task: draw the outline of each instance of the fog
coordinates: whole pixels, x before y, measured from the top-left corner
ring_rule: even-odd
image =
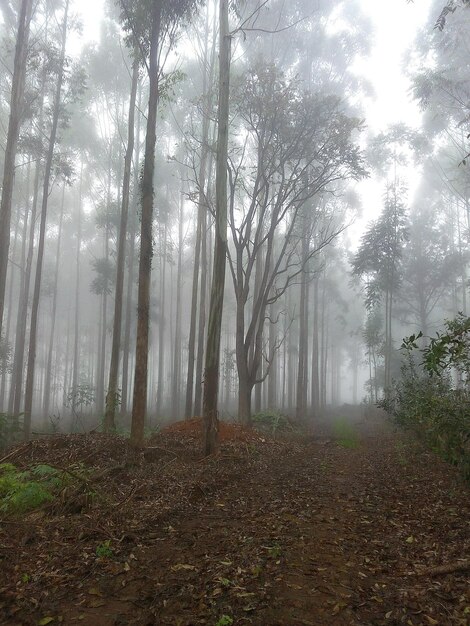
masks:
[[[467,314],[470,211],[469,140],[469,54],[470,13],[462,3],[446,14],[444,0],[387,3],[331,0],[248,0],[230,6],[227,36],[220,38],[219,1],[87,3],[76,0],[2,0],[0,7],[0,185],[0,414],[13,419],[26,438],[35,433],[100,429],[154,428],[213,410],[220,418],[248,423],[262,413],[285,415],[313,425],[334,406],[377,403],[400,374],[402,338],[422,330],[424,341],[460,312]],[[224,64],[223,42],[232,44]],[[155,18],[155,4],[164,8]]]

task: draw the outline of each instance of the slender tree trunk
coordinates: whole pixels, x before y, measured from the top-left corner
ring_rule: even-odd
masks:
[[[229,0],[220,0],[219,9],[219,89],[216,182],[216,225],[214,259],[214,264],[209,312],[205,367],[203,405],[204,431],[204,454],[209,455],[216,451],[218,443],[218,395],[220,356],[220,344],[225,283],[227,244],[227,170],[230,72],[231,38],[228,18]]]
[[[141,250],[140,248],[136,350],[133,403],[131,433],[131,444],[135,447],[143,446],[147,398],[147,384],[149,328],[150,289],[152,250],[153,224],[153,205],[154,195],[153,184],[155,153],[157,110],[159,92],[158,87],[158,65],[160,30],[162,3],[158,0],[153,3],[151,18],[151,31],[149,71],[149,100],[148,109],[144,166],[142,181]]]
[[[203,92],[202,96],[203,106],[203,122],[201,144],[201,158],[199,166],[199,179],[198,208],[192,286],[190,328],[188,344],[188,359],[185,406],[185,418],[191,417],[193,407],[196,334],[198,291],[202,238],[205,237],[204,227],[207,208],[204,196],[206,187],[207,167],[209,152],[209,135],[211,100],[213,80],[214,56],[215,46],[212,51],[210,68],[206,69],[208,57],[209,23],[209,5],[206,14],[206,23],[205,44],[203,60]]]
[[[199,300],[198,334],[196,368],[196,378],[194,404],[194,415],[199,416],[202,410],[202,400],[204,355],[206,324],[206,313],[208,280],[207,282],[208,272],[207,249],[207,213],[205,210],[202,219],[201,248],[201,280]]]
[[[315,276],[313,284],[313,305],[312,340],[311,378],[311,402],[313,415],[314,417],[318,416],[320,404],[319,364],[319,280]]]
[[[31,281],[37,211],[39,197],[40,177],[41,168],[39,159],[36,164],[33,187],[33,193],[28,248],[24,278],[24,284],[20,294],[20,302],[16,330],[15,349],[13,371],[12,389],[10,393],[13,400],[13,414],[18,415],[21,407],[24,370],[25,344],[30,286]],[[39,129],[43,127],[43,112],[45,81],[45,75],[44,78],[40,98]]]
[[[80,340],[79,333],[80,311],[80,258],[81,248],[82,226],[82,188],[83,166],[82,160],[80,170],[78,205],[77,230],[76,264],[75,287],[75,300],[74,323],[74,346],[73,359],[72,382],[71,387],[72,393],[75,393],[80,381],[79,377],[80,363]],[[64,382],[67,384],[67,380]]]
[[[11,271],[8,293],[8,303],[6,327],[4,337],[6,347],[10,345],[10,332],[13,315],[13,294],[15,282],[15,272]],[[7,354],[5,354],[4,365],[4,372],[3,372],[0,390],[0,411],[4,405],[6,392],[7,370],[6,366],[8,362],[7,358]],[[17,245],[19,226],[19,214],[18,212],[15,228],[13,251],[13,258],[15,258]],[[14,270],[12,266],[11,270]]]
[[[276,317],[275,305],[273,303],[270,307],[270,314],[271,322],[269,325],[269,354],[272,355],[273,362],[272,362],[268,377],[267,403],[267,407],[271,409],[277,408],[277,392],[278,370],[278,365],[279,359],[275,350],[276,338],[276,333],[275,331],[276,325],[273,323]]]
[[[52,363],[55,329],[57,305],[58,294],[57,291],[59,271],[60,262],[61,246],[62,230],[64,214],[65,184],[64,182],[62,193],[61,210],[59,224],[54,281],[53,300],[52,304],[50,336],[46,363],[44,397],[44,417],[47,418],[49,414],[51,391]]]
[[[140,169],[140,139],[141,115],[139,114],[137,118],[137,123],[134,162],[134,190],[133,215],[129,246],[129,263],[127,283],[126,306],[126,319],[123,349],[122,382],[122,395],[121,410],[124,415],[128,415],[128,394],[130,386],[129,375],[131,353],[130,346],[131,323],[133,316],[133,311],[132,302],[133,298],[134,284],[136,229],[136,218],[137,211]],[[140,84],[138,92],[138,110],[141,111],[142,89]]]
[[[8,409],[10,416],[13,412],[15,384],[15,367],[17,362],[18,351],[21,349],[24,353],[24,333],[20,336],[20,323],[23,312],[22,307],[23,295],[25,290],[26,274],[27,243],[28,239],[29,212],[30,208],[26,206],[24,215],[22,239],[21,266],[19,292],[19,302],[17,312],[15,335],[15,347],[13,365],[10,383]],[[30,196],[29,192],[30,170],[31,168],[29,164],[27,178],[28,182],[27,201],[28,205]]]
[[[12,201],[15,173],[15,162],[23,109],[23,99],[26,71],[28,45],[33,4],[33,0],[22,0],[19,15],[18,29],[16,42],[12,83],[9,120],[4,158],[4,167],[1,199],[0,204],[0,339],[2,335],[2,324],[5,304],[6,282],[10,241],[10,230]]]
[[[173,354],[174,353],[172,385],[172,416],[175,420],[180,417],[181,374],[181,338],[182,304],[182,257],[183,241],[184,201],[183,194],[181,194],[178,236],[178,254],[177,271],[176,294],[175,334]]]
[[[128,217],[131,171],[134,146],[135,122],[135,111],[139,69],[138,61],[134,59],[128,119],[128,138],[124,164],[124,170],[121,211],[117,256],[116,283],[112,345],[104,425],[105,432],[115,429],[115,414],[119,396],[117,390],[121,337],[124,279],[126,241]],[[133,53],[137,58],[137,49]]]
[[[163,232],[163,239],[161,244],[162,254],[161,276],[160,289],[160,307],[158,353],[158,376],[157,389],[156,410],[157,416],[161,416],[163,409],[164,370],[165,366],[165,336],[166,320],[165,316],[166,312],[166,283],[167,255],[168,222],[165,221]]]
[[[45,239],[48,201],[50,190],[50,181],[60,110],[62,86],[64,74],[65,50],[67,31],[69,0],[66,0],[61,36],[61,49],[59,63],[59,70],[54,98],[52,126],[46,160],[44,178],[37,260],[32,307],[29,349],[25,396],[24,427],[24,436],[26,441],[30,439],[35,366],[38,318]]]

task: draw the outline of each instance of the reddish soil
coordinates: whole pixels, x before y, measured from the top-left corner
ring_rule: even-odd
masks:
[[[470,527],[470,492],[457,473],[414,442],[377,421],[358,425],[359,441],[336,441],[327,434],[320,439],[277,440],[232,426],[222,427],[223,442],[219,456],[203,460],[199,454],[199,422],[170,427],[149,442],[149,447],[135,458],[124,439],[102,435],[59,436],[20,447],[9,461],[23,468],[40,462],[71,469],[79,462],[90,469],[88,482],[62,494],[60,501],[18,519],[7,517],[0,522],[0,623],[6,625],[85,624],[89,626],[134,625],[170,625],[174,626],[238,624],[266,626],[468,625],[470,619]],[[108,546],[110,554],[97,557],[97,548]],[[434,568],[449,564],[452,573],[442,573]],[[92,488],[98,495],[91,500],[86,494]]]

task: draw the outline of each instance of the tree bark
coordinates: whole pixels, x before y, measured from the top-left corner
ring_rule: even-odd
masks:
[[[216,180],[216,223],[214,261],[209,313],[205,366],[203,401],[204,435],[204,454],[209,455],[215,453],[218,445],[218,394],[220,359],[220,343],[225,284],[227,245],[227,173],[228,139],[230,72],[231,38],[229,31],[228,8],[229,0],[220,0],[219,9],[219,87]]]
[[[45,167],[41,212],[41,217],[38,246],[37,261],[32,306],[30,336],[25,394],[24,427],[24,438],[28,442],[31,432],[31,421],[34,381],[36,352],[38,318],[45,240],[45,236],[48,202],[50,191],[50,180],[60,112],[62,84],[64,76],[65,50],[67,35],[69,0],[66,0],[63,22],[61,32],[61,47],[57,83],[54,96],[53,116]]]
[[[1,199],[0,204],[0,338],[2,334],[2,324],[5,304],[6,282],[10,241],[10,230],[12,201],[15,172],[15,162],[23,108],[23,99],[26,71],[27,56],[33,0],[22,0],[19,16],[19,22],[16,42],[10,106],[10,111],[4,159],[4,168]]]
[[[184,201],[183,194],[181,194],[180,205],[180,210],[178,230],[178,254],[177,271],[176,294],[176,305],[175,328],[174,343],[173,354],[174,352],[172,383],[172,418],[177,420],[180,416],[181,370],[181,329],[182,307],[182,255],[183,241]]]
[[[115,429],[115,415],[119,397],[117,390],[121,337],[125,260],[127,227],[128,221],[131,169],[134,146],[135,124],[135,111],[139,70],[137,55],[137,51],[135,48],[128,119],[128,138],[124,164],[124,169],[120,223],[117,256],[116,281],[114,311],[112,345],[105,415],[104,420],[104,427],[105,433]]]
[[[52,301],[51,322],[50,335],[48,349],[45,374],[44,391],[44,416],[47,420],[49,413],[51,392],[52,364],[52,359],[54,342],[58,293],[57,291],[60,261],[61,247],[62,230],[64,214],[65,184],[64,182],[62,193],[61,210],[60,214],[58,236],[54,280],[53,303]]]
[[[161,0],[157,0],[153,3],[151,19],[151,32],[149,68],[149,97],[144,164],[142,182],[141,247],[140,251],[137,317],[137,329],[134,386],[131,432],[131,444],[135,447],[142,447],[144,440],[144,433],[148,383],[147,379],[148,369],[149,322],[151,266],[153,247],[152,243],[153,231],[153,203],[154,197],[153,182],[155,154],[157,110],[159,93],[158,84],[158,59],[162,5]]]

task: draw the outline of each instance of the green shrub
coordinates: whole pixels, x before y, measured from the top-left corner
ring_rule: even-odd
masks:
[[[379,405],[393,416],[399,424],[413,431],[421,438],[436,452],[446,460],[459,467],[465,478],[470,480],[470,389],[467,384],[464,388],[454,389],[449,371],[453,363],[452,354],[449,358],[450,352],[446,352],[446,366],[433,367],[437,363],[443,363],[440,359],[441,349],[437,343],[429,344],[427,348],[419,350],[413,337],[404,341],[403,347],[405,354],[401,379],[395,382],[389,394]],[[453,347],[460,363],[467,362],[467,358],[460,351]],[[437,346],[435,355],[431,354],[433,345]],[[469,344],[466,340],[461,346]]]
[[[291,431],[293,430],[292,426],[287,417],[273,410],[267,410],[257,413],[252,416],[252,423],[255,428],[264,432],[268,432],[275,434],[279,431]]]

